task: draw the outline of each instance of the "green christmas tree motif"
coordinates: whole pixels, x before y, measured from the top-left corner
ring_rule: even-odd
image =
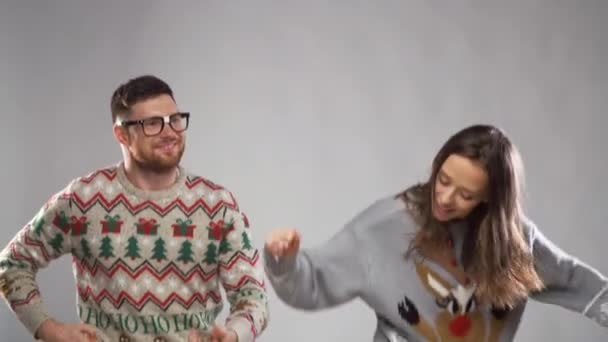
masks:
[[[192,244],[187,240],[182,243],[180,250],[178,252],[179,254],[178,261],[182,261],[184,264],[188,262],[194,262],[192,255],[193,255],[192,246]]]
[[[154,259],[159,262],[162,260],[166,260],[167,258],[166,253],[167,251],[165,247],[165,242],[162,238],[158,238],[155,242],[154,244],[153,253],[152,259]]]
[[[207,250],[204,257],[203,262],[209,265],[216,264],[217,262],[217,248],[214,243],[209,243]]]
[[[230,243],[225,238],[221,240],[219,247],[219,254],[225,254],[233,250]]]
[[[33,230],[36,235],[40,236],[42,232],[45,222],[45,220],[41,217],[37,217],[34,221],[32,225]]]
[[[241,236],[242,236],[242,248],[247,250],[251,250],[252,248],[251,242],[247,233],[245,232],[243,232]]]
[[[49,242],[50,246],[57,252],[60,253],[63,246],[63,241],[64,239],[62,234],[61,233],[57,233],[54,238],[50,241]]]
[[[137,239],[133,236],[128,239],[128,244],[126,248],[127,251],[125,255],[126,257],[130,257],[131,259],[140,258],[142,257],[139,253],[140,248],[139,248]]]
[[[87,240],[83,238],[82,240],[81,238],[81,243],[82,255],[83,259],[92,257],[91,251]]]
[[[115,257],[113,250],[114,249],[112,245],[111,244],[112,240],[107,236],[101,241],[100,252],[99,257],[103,257],[107,259],[111,257]]]

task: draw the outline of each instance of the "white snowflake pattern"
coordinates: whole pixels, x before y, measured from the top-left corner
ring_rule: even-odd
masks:
[[[196,240],[194,244],[198,249],[202,249],[204,248],[204,244],[203,240],[199,240],[201,239],[197,240]]]
[[[202,197],[206,195],[206,193],[205,189],[201,188],[199,188],[196,190],[196,194],[200,197]]]
[[[176,279],[172,277],[169,281],[168,285],[173,291],[178,285],[178,283]]]
[[[207,199],[211,202],[215,202],[216,198],[216,194],[213,192],[209,192],[207,195]]]
[[[169,242],[169,246],[173,249],[177,246],[178,242],[177,240],[173,239],[172,238]]]
[[[191,290],[186,286],[182,286],[181,291],[181,293],[185,296],[189,296],[191,294]]]
[[[250,266],[247,264],[241,264],[238,266],[238,270],[243,273],[248,272],[246,271],[250,270]]]
[[[101,189],[103,186],[103,181],[98,179],[95,183],[94,185],[97,189]]]
[[[201,285],[200,280],[196,279],[198,280],[194,281],[193,286],[195,289],[201,289],[202,286]]]
[[[33,252],[30,252],[32,258],[34,259],[38,259],[39,256],[37,252],[35,251],[31,251]]]
[[[127,281],[126,280],[124,277],[125,276],[119,276],[116,280],[115,287],[119,287],[124,289],[126,286]]]
[[[185,199],[189,201],[190,201],[194,198],[194,194],[191,192],[187,192],[184,196]]]
[[[150,278],[146,277],[143,281],[143,285],[144,285],[146,289],[150,289],[152,285],[152,282]]]
[[[224,272],[224,276],[229,282],[233,282],[236,278],[236,274],[235,276],[234,272],[226,272],[225,274]]]
[[[165,289],[162,285],[160,287],[159,285],[156,289],[156,292],[161,295],[165,293],[166,290]]]
[[[89,240],[89,245],[92,246],[97,244],[99,240],[99,238],[97,236],[93,235]]]
[[[89,186],[85,186],[82,190],[84,195],[87,196],[91,193],[91,188]]]
[[[132,294],[133,294],[137,295],[140,289],[138,285],[136,284],[138,283],[133,283],[131,286],[131,290]]]
[[[239,240],[239,238],[238,234],[229,234],[228,240],[232,242],[237,242],[235,241]]]
[[[149,237],[145,237],[141,240],[141,244],[146,247],[150,245],[151,243],[151,239]]]
[[[111,184],[109,185],[105,188],[105,192],[110,195],[114,193],[115,191],[114,187]]]

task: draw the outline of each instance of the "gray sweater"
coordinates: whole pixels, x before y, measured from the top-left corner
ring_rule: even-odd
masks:
[[[316,248],[300,251],[297,257],[276,260],[266,252],[265,265],[268,278],[279,298],[292,307],[305,310],[317,310],[338,305],[359,297],[377,314],[377,327],[373,342],[422,341],[512,341],[527,303],[522,303],[510,311],[499,311],[487,306],[476,306],[473,296],[476,285],[458,280],[447,269],[432,261],[415,255],[406,259],[404,255],[416,226],[401,200],[392,197],[381,199],[360,213],[326,243]],[[525,220],[524,228],[534,255],[536,269],[547,288],[541,292],[532,294],[531,298],[546,303],[555,304],[587,316],[603,326],[608,327],[608,280],[596,270],[564,252],[549,241],[531,221]],[[455,254],[454,266],[461,265],[461,255],[465,229],[454,224],[451,229]]]

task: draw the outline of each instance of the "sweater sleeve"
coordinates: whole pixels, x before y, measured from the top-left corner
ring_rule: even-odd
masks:
[[[251,231],[247,217],[237,208],[227,210],[224,216],[224,221],[229,228],[222,240],[219,247],[219,275],[230,305],[230,313],[227,318],[226,326],[232,329],[237,333],[239,342],[250,342],[255,340],[265,329],[268,323],[268,302],[264,279],[264,273],[258,249],[253,246]]]
[[[545,289],[530,296],[536,300],[545,303],[558,305],[570,310],[581,313],[603,326],[608,327],[608,279],[597,270],[573,256],[569,255],[545,236],[532,222],[528,221],[527,225],[530,233],[536,269],[545,284]]]
[[[33,336],[42,322],[49,318],[47,311],[43,304],[36,279],[38,270],[45,267],[53,260],[71,251],[69,234],[70,229],[69,192],[61,192],[52,197],[39,211],[35,217],[23,227],[0,253],[0,293],[17,317]]]
[[[344,228],[323,244],[312,249],[302,250],[293,258],[285,258],[277,261],[266,249],[265,254],[265,268],[271,284],[280,299],[290,306],[305,310],[317,310],[339,305],[360,296],[368,286],[368,262],[365,249],[359,238],[356,229],[364,224],[361,217],[354,217]]]

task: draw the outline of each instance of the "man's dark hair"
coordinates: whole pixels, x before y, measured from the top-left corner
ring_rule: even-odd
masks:
[[[174,100],[173,92],[169,85],[165,82],[157,77],[152,75],[144,75],[129,80],[125,83],[119,86],[114,92],[111,99],[111,105],[112,123],[116,122],[116,118],[120,115],[127,116],[130,112],[133,105],[139,102],[162,95],[170,95]]]

